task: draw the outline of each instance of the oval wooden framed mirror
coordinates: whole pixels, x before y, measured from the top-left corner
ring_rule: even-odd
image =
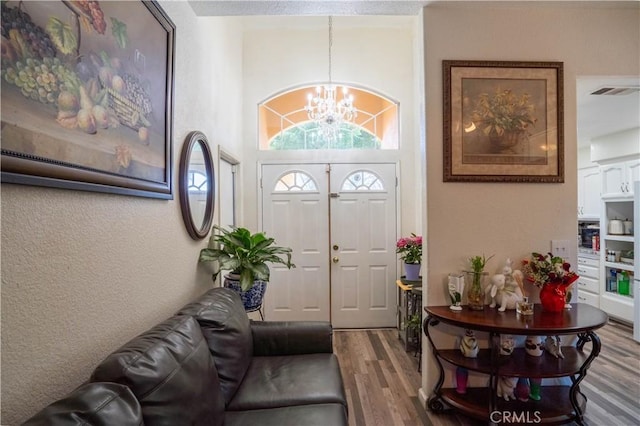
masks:
[[[206,137],[201,131],[192,131],[187,137],[184,143],[181,155],[179,173],[179,182],[180,202],[182,214],[189,235],[196,240],[203,239],[208,235],[212,222],[214,209],[215,191],[215,177],[211,151]]]

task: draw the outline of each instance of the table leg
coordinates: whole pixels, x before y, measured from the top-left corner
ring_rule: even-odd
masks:
[[[569,395],[571,403],[575,413],[575,422],[579,425],[585,425],[584,414],[579,405],[577,395],[579,392],[585,400],[585,406],[588,398],[580,391],[579,385],[586,375],[589,367],[592,362],[598,355],[601,349],[601,343],[599,337],[592,331],[587,332],[578,334],[578,340],[577,349],[582,350],[586,342],[590,341],[592,345],[591,353],[580,368],[579,373],[576,378],[572,378],[572,384]]]
[[[436,347],[433,342],[429,332],[429,326],[436,326],[440,321],[429,316],[427,316],[423,323],[423,330],[431,346],[433,355],[437,363],[439,371],[439,379],[434,387],[432,395],[427,401],[427,405],[431,411],[439,413],[445,411],[446,409],[441,396],[441,389],[444,382],[444,369],[438,355]]]

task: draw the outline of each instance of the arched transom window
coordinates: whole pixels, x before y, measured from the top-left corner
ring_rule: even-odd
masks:
[[[357,115],[353,121],[341,123],[334,137],[328,138],[319,125],[309,119],[305,108],[308,93],[315,93],[316,86],[306,86],[279,94],[259,104],[259,150],[290,150],[347,149],[399,149],[399,130],[398,103],[374,92],[360,88],[345,86],[350,94],[354,96],[354,104],[357,110]]]

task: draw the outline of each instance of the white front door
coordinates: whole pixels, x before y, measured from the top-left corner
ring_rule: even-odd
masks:
[[[332,164],[331,183],[331,294],[332,322],[335,328],[391,327],[395,325],[397,309],[395,284],[397,259],[395,252],[396,222],[396,172],[394,164]]]
[[[396,219],[396,164],[302,164],[294,165],[272,164],[262,166],[262,198],[263,228],[268,236],[273,236],[279,245],[292,247],[296,268],[288,271],[277,265],[271,268],[272,275],[264,303],[266,320],[330,320],[335,328],[392,327],[396,318],[395,283],[397,259],[395,253]]]
[[[265,319],[272,321],[301,320],[330,320],[328,252],[329,225],[327,213],[328,209],[328,179],[327,166],[323,164],[299,165],[262,165],[263,231],[269,236],[275,238],[277,245],[293,248],[292,259],[297,268],[288,270],[280,265],[270,266],[271,276],[267,289],[264,302]]]

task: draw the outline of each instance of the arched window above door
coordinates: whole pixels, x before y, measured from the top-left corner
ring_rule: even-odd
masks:
[[[310,120],[304,108],[307,102],[307,94],[315,92],[316,86],[306,86],[280,93],[259,104],[258,109],[259,135],[259,150],[306,150],[329,149],[373,149],[377,150],[398,149],[399,143],[399,108],[397,102],[375,92],[356,87],[345,86],[354,97],[354,104],[357,110],[357,115],[351,123],[342,122],[335,138],[328,141],[317,123]]]

